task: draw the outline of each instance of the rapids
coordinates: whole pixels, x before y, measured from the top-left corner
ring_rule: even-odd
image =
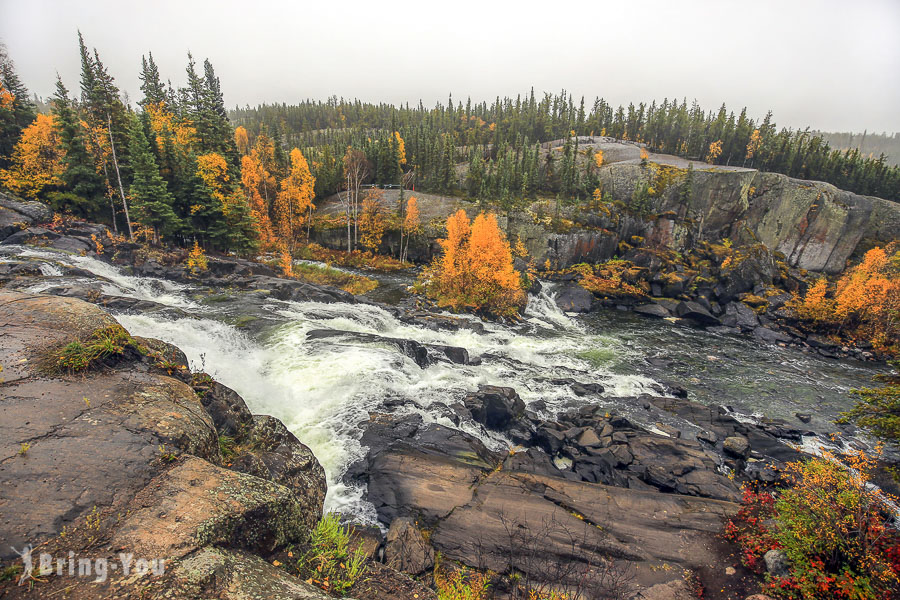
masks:
[[[553,300],[553,284],[529,300],[522,324],[513,327],[487,323],[483,335],[469,330],[437,331],[402,322],[381,306],[369,304],[329,304],[252,298],[253,305],[208,296],[204,290],[153,278],[131,276],[99,260],[40,249],[0,246],[0,262],[16,255],[39,260],[45,278],[30,291],[44,291],[63,280],[71,284],[101,280],[103,293],[148,300],[182,311],[180,317],[156,313],[115,315],[119,322],[134,335],[158,338],[177,345],[188,356],[192,370],[203,370],[239,393],[254,413],[274,415],[311,448],[325,469],[328,481],[326,509],[350,513],[363,520],[374,521],[374,509],[364,501],[364,491],[341,481],[348,466],[364,455],[358,425],[390,399],[394,411],[419,412],[426,421],[454,425],[431,405],[449,404],[485,383],[514,387],[525,402],[549,414],[587,402],[603,404],[640,420],[639,412],[619,397],[663,393],[659,382],[672,381],[689,389],[692,399],[715,405],[727,405],[741,413],[780,417],[800,425],[792,413],[800,411],[814,414],[813,429],[828,431],[835,414],[851,405],[848,389],[867,385],[879,369],[865,363],[824,359],[792,349],[763,346],[751,338],[709,333],[613,311],[575,317],[561,312]],[[336,329],[466,348],[482,364],[464,365],[441,362],[423,369],[392,346],[345,340],[307,340],[306,333],[313,329]],[[575,398],[567,386],[550,381],[561,376],[604,385],[603,398]],[[372,297],[385,301],[401,296],[409,278],[392,274]],[[497,450],[508,445],[505,439],[470,422],[459,426]],[[241,315],[248,312],[265,316],[262,327],[240,327]],[[74,267],[93,274],[93,278],[61,277],[60,265]]]

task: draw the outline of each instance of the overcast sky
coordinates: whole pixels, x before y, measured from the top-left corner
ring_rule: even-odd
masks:
[[[96,47],[112,75],[134,101],[140,98],[138,77],[141,55],[152,51],[164,78],[182,85],[188,49],[200,63],[208,56],[220,77],[228,106],[325,98],[335,95],[372,101],[433,103],[447,98],[479,100],[520,93],[567,90],[590,103],[597,94],[616,104],[676,97],[696,98],[707,110],[724,102],[737,113],[745,105],[752,116],[761,117],[771,108],[779,125],[830,130],[900,131],[900,0],[630,0],[579,2],[406,1],[392,1],[153,0],[0,0],[0,35],[28,88],[44,97],[52,95],[57,71],[70,89],[77,89],[79,73],[76,30],[80,28],[89,46]]]

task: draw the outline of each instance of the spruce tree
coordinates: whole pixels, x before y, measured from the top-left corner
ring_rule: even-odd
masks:
[[[160,237],[171,235],[176,232],[179,226],[179,220],[173,210],[173,197],[168,191],[166,183],[160,174],[139,118],[133,116],[130,131],[130,156],[133,179],[130,191],[137,220],[143,225],[154,229],[154,242],[158,243]]]
[[[87,150],[85,132],[75,111],[62,80],[58,77],[56,87],[56,93],[51,102],[54,116],[54,125],[58,132],[61,145],[65,153],[63,160],[65,168],[61,178],[68,192],[52,196],[51,200],[56,210],[68,210],[77,216],[93,220],[99,220],[105,211],[103,199],[107,188],[101,177],[97,172],[93,159]]]

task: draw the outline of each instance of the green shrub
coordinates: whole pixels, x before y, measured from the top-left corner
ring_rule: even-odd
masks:
[[[73,341],[62,348],[54,357],[53,365],[56,369],[71,372],[77,372],[87,370],[101,360],[114,356],[123,355],[128,347],[138,352],[142,350],[137,343],[127,332],[124,328],[118,325],[113,325],[97,329],[86,341]]]
[[[300,577],[328,592],[344,595],[359,581],[364,577],[366,570],[366,556],[361,545],[354,551],[350,551],[350,534],[340,523],[339,516],[333,513],[324,516],[318,523],[310,536],[307,550],[300,558],[297,565]]]

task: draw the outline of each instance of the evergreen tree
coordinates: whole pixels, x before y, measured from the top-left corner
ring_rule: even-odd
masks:
[[[133,115],[130,134],[131,145],[130,152],[131,167],[134,176],[130,191],[137,220],[143,225],[152,228],[154,232],[154,242],[158,243],[160,238],[175,233],[179,225],[179,220],[173,210],[173,199],[167,188],[166,182],[161,176],[147,140],[141,120]]]
[[[142,56],[141,89],[145,97],[138,103],[144,108],[151,104],[159,105],[165,102],[167,97],[166,90],[160,80],[158,68],[150,51],[149,59]]]
[[[85,132],[77,115],[62,80],[57,77],[56,93],[52,100],[52,109],[54,117],[54,127],[57,129],[61,145],[65,155],[63,159],[64,169],[61,178],[68,192],[51,196],[51,201],[55,210],[67,210],[80,217],[95,220],[99,220],[105,211],[103,201],[107,188],[97,171],[93,159],[87,151]]]

